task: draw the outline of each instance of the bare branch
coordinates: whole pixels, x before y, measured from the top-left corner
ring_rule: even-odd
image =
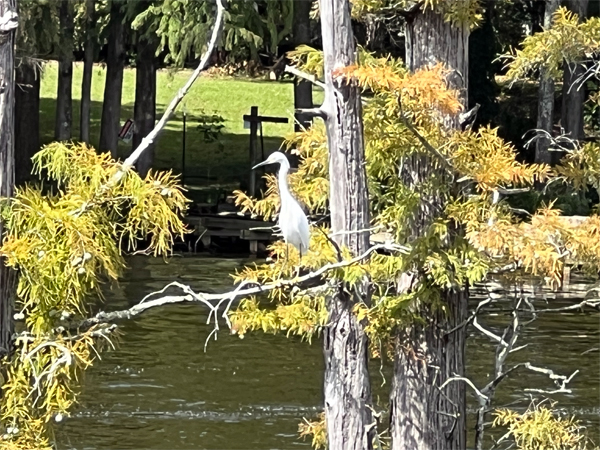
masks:
[[[438,389],[442,389],[451,382],[456,381],[462,381],[464,382],[472,388],[477,396],[487,401],[489,398],[485,395],[473,384],[471,380],[465,377],[454,375],[454,376],[446,380]]]
[[[481,325],[477,322],[477,317],[473,317],[473,326],[483,333],[485,335],[491,339],[497,342],[506,348],[508,345],[501,337],[488,330]]]
[[[296,114],[302,115],[307,118],[310,118],[319,117],[324,120],[326,120],[328,116],[326,112],[326,111],[321,108],[299,108],[295,109]]]
[[[531,189],[527,187],[525,188],[507,188],[497,187],[496,190],[499,194],[504,195],[512,195],[529,192]]]
[[[284,70],[289,73],[297,77],[308,81],[325,90],[326,87],[324,83],[317,79],[317,77],[313,75],[306,72],[300,70],[292,66],[286,65]]]
[[[534,366],[528,362],[519,365],[528,369],[529,370],[547,375],[556,385],[559,388],[556,390],[550,390],[552,391],[537,389],[525,389],[525,391],[532,392],[544,393],[548,394],[559,393],[569,393],[572,391],[570,389],[566,389],[566,386],[579,371],[580,370],[576,370],[569,376],[559,375],[550,369]]]
[[[362,254],[352,259],[324,265],[319,269],[302,276],[291,279],[283,279],[261,285],[256,282],[244,281],[232,291],[220,294],[196,293],[188,286],[177,282],[173,282],[167,285],[162,289],[143,298],[141,302],[128,309],[111,312],[100,312],[93,317],[85,320],[79,324],[78,328],[85,329],[97,324],[132,318],[151,308],[164,305],[188,302],[199,302],[205,305],[209,310],[208,321],[215,321],[220,307],[227,302],[225,309],[222,316],[230,327],[226,315],[233,301],[237,298],[255,295],[286,287],[298,286],[313,280],[321,278],[324,274],[333,270],[354,265],[361,262],[373,253],[379,250],[384,250],[394,252],[407,252],[408,248],[395,244],[379,244],[371,247]],[[168,289],[175,287],[183,291],[185,295],[167,295],[152,299],[155,295],[165,293]],[[245,288],[248,284],[255,284],[255,287]]]
[[[216,45],[222,27],[224,12],[224,8],[221,0],[216,0],[217,6],[217,13],[211,37],[206,51],[202,57],[198,66],[194,71],[184,86],[179,90],[177,94],[171,101],[160,120],[149,134],[143,138],[140,144],[124,162],[121,168],[115,175],[113,182],[118,183],[126,172],[132,167],[142,154],[154,141],[165,126],[177,107],[201,73],[206,67]]]

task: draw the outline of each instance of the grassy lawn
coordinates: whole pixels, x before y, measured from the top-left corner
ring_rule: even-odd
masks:
[[[260,115],[288,117],[290,124],[264,124],[263,131],[266,153],[276,150],[286,135],[293,131],[293,85],[289,82],[275,82],[263,80],[206,78],[201,77],[194,85],[161,135],[157,144],[154,167],[158,169],[172,169],[180,174],[182,166],[182,107],[187,113],[186,154],[186,177],[195,184],[207,185],[221,183],[245,185],[249,171],[248,141],[249,130],[244,130],[242,116],[250,113],[250,106],[258,106]],[[40,122],[42,143],[48,143],[53,139],[57,82],[57,63],[50,62],[45,65],[41,86],[41,111]],[[166,71],[158,72],[157,89],[157,120],[179,88],[183,86],[191,72],[186,70],[174,73]],[[93,74],[92,88],[91,131],[92,145],[97,146],[99,137],[104,84],[106,72],[105,68],[96,65]],[[221,138],[222,148],[215,143],[205,143],[202,133],[197,130],[199,116],[214,113],[221,115],[225,120]],[[121,122],[133,117],[135,90],[135,69],[125,69],[122,97]],[[81,89],[82,64],[77,63],[74,70],[73,101],[73,138],[78,138]],[[120,142],[119,157],[124,159],[131,151],[131,145]]]

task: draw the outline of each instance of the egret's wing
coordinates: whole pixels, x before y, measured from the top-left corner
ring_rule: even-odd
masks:
[[[300,204],[296,204],[294,211],[295,220],[293,222],[293,228],[297,237],[298,243],[301,248],[298,249],[304,254],[308,250],[309,246],[310,235],[308,218],[301,207]]]
[[[302,242],[303,252],[302,250],[303,255],[309,248],[310,236],[310,232],[308,219],[305,214],[304,219],[300,225],[300,234]]]

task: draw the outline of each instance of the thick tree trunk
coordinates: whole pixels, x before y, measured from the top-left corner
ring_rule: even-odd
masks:
[[[154,40],[148,40],[139,38],[137,46],[136,71],[136,87],[134,113],[135,131],[132,142],[134,149],[138,147],[144,137],[149,134],[155,125],[156,113],[156,73],[157,67],[155,55],[158,43]],[[149,148],[144,152],[136,164],[137,169],[141,176],[145,176],[152,166],[154,157],[154,144],[151,144]]]
[[[543,67],[540,72],[538,99],[537,129],[542,130],[551,135],[553,130],[553,123],[555,95],[555,83],[548,70]],[[553,159],[549,148],[551,140],[545,135],[540,135],[536,143],[535,162],[542,163],[551,164]],[[552,23],[552,16],[560,4],[560,0],[547,0],[544,18],[544,28],[547,29],[551,27]]]
[[[31,159],[40,147],[40,117],[39,113],[40,103],[40,75],[37,71],[36,64],[23,59],[16,69],[15,112],[15,184],[20,185],[31,178],[32,163]]]
[[[72,89],[73,67],[73,44],[74,24],[73,3],[69,1],[61,1],[59,9],[59,17],[61,32],[59,49],[58,74],[58,83],[56,107],[55,128],[55,140],[60,141],[71,139],[72,115]]]
[[[306,45],[310,44],[310,11],[312,2],[305,0],[295,0],[293,5],[294,9],[293,35],[294,45],[296,48],[301,45]],[[312,83],[296,78],[294,86],[294,105],[296,109],[308,109],[313,107],[312,90]],[[311,119],[302,114],[296,113],[295,116],[296,121],[295,126],[295,131],[300,131],[301,129],[310,127],[311,123]]]
[[[101,126],[99,148],[102,151],[110,151],[113,157],[117,157],[118,138],[118,134],[120,130],[120,115],[122,91],[125,54],[124,46],[125,32],[123,21],[123,14],[121,10],[121,3],[114,0],[111,2],[110,17],[110,28],[108,40],[108,50],[106,63],[107,67],[103,105],[101,121]]]
[[[369,231],[358,231],[369,229],[370,219],[365,164],[361,98],[357,87],[335,79],[333,75],[334,69],[355,63],[356,47],[351,27],[350,6],[347,0],[320,0],[320,6],[325,72],[326,92],[324,106],[327,116],[326,123],[329,149],[330,197],[331,227],[334,234],[338,233],[336,240],[339,244],[347,247],[355,254],[365,252],[369,245]],[[364,324],[357,321],[353,308],[359,300],[369,303],[369,287],[366,279],[360,288],[351,292],[340,285],[336,293],[327,299],[328,323],[324,333],[325,374],[324,379],[324,396],[329,450],[363,450],[372,448],[372,440],[375,430],[372,425],[370,380],[368,370],[368,340],[364,331]]]
[[[14,61],[14,37],[17,20],[16,11],[16,0],[0,0],[0,15],[3,24],[0,28],[0,84],[3,88],[0,93],[0,196],[4,198],[13,196],[14,176],[14,106],[15,96]],[[14,298],[15,276],[14,272],[5,266],[3,261],[0,265],[0,354],[8,354],[11,350],[11,340],[13,329],[12,307]],[[4,225],[0,220],[0,236],[4,235]],[[12,16],[13,20],[7,20]]]
[[[95,55],[95,34],[93,30],[95,29],[95,0],[86,0],[87,23],[86,38],[84,50],[84,63],[81,88],[80,123],[80,141],[90,144],[90,122],[91,100],[91,89],[94,59]]]
[[[586,68],[579,64],[570,64],[565,61],[564,68],[564,73],[562,95],[561,123],[565,133],[571,138],[579,141],[584,138],[583,111],[583,106],[585,99],[585,84],[577,81],[584,73]],[[571,0],[569,3],[569,9],[578,14],[582,22],[587,17],[588,0]]]
[[[467,312],[468,290],[442,292],[442,299],[448,307],[446,315],[421,302],[415,303],[415,313],[425,319],[426,323],[410,326],[398,335],[392,387],[390,396],[391,408],[390,422],[391,448],[395,450],[464,450],[466,446],[466,390],[463,382],[451,382],[441,390],[442,383],[456,375],[464,375],[465,331],[464,327],[452,333],[444,334],[466,318]],[[444,20],[443,16],[429,9],[419,10],[407,22],[406,54],[409,70],[414,71],[422,67],[442,62],[452,71],[448,78],[449,86],[459,90],[462,103],[467,105],[468,51],[469,25],[456,26]],[[443,208],[446,200],[438,191],[424,194],[411,225],[411,239],[421,236]],[[406,185],[413,189],[424,189],[420,185],[430,180],[433,175],[443,178],[443,174],[435,174],[435,165],[424,155],[414,155],[406,161],[401,175]],[[458,127],[458,117],[447,117],[444,121],[447,126]]]

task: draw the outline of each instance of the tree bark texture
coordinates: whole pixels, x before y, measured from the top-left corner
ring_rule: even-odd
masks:
[[[125,28],[123,23],[124,15],[121,9],[121,3],[114,0],[111,3],[107,58],[106,62],[107,68],[101,122],[101,126],[99,148],[102,151],[110,151],[113,157],[117,157],[118,137],[120,129],[120,117],[123,77],[125,57],[124,43],[125,35]]]
[[[15,183],[20,186],[31,178],[32,164],[31,157],[40,150],[40,76],[35,63],[23,59],[16,69],[15,108]]]
[[[360,230],[368,230],[370,221],[364,147],[361,98],[357,87],[335,78],[333,73],[335,69],[355,64],[356,47],[351,25],[349,1],[345,0],[321,0],[320,5],[326,86],[324,108],[327,114],[326,122],[329,150],[330,194],[331,227],[334,234],[344,231],[335,238],[338,244],[347,247],[355,254],[365,252],[369,245],[369,232]],[[364,330],[364,324],[358,321],[352,309],[359,301],[369,302],[369,287],[366,279],[357,289],[345,289],[342,285],[338,286],[336,293],[327,299],[328,321],[324,334],[325,375],[324,380],[324,394],[328,444],[329,450],[363,450],[372,448],[372,441],[375,430],[370,408],[371,390],[368,369],[368,340]]]
[[[73,51],[74,19],[73,3],[70,1],[61,1],[59,8],[59,17],[61,32],[60,38],[58,68],[58,81],[55,122],[55,140],[60,141],[68,140],[71,138],[72,118],[72,94],[73,62],[74,58]]]
[[[585,73],[585,67],[581,64],[574,63],[572,64],[565,62],[563,79],[562,98],[561,123],[565,133],[571,138],[579,141],[584,138],[583,107],[585,99],[585,84],[577,81]],[[579,15],[580,21],[584,21],[587,15],[588,0],[571,0],[568,4],[570,10]]]
[[[294,45],[296,48],[301,45],[309,45],[311,41],[310,30],[310,11],[312,2],[305,0],[295,0],[293,5],[294,9],[293,35]],[[309,109],[313,107],[312,88],[312,84],[308,81],[296,78],[294,85],[294,105],[296,109]],[[311,119],[306,117],[302,114],[296,113],[295,116],[296,121],[295,126],[295,131],[297,132],[304,128],[310,127],[311,123]]]
[[[148,40],[140,38],[137,45],[136,70],[136,87],[134,113],[135,131],[133,138],[133,149],[137,148],[143,138],[151,132],[155,125],[156,115],[156,73],[157,67],[155,55],[157,47],[157,42],[153,39]],[[144,177],[152,166],[154,157],[154,144],[151,144],[148,149],[144,152],[136,164],[139,174]]]
[[[409,326],[398,335],[390,402],[390,424],[391,448],[395,450],[464,450],[466,446],[466,390],[463,382],[451,382],[441,390],[442,383],[455,375],[463,375],[465,368],[465,345],[466,331],[464,327],[446,335],[446,331],[463,322],[467,317],[468,290],[447,290],[441,293],[447,312],[433,311],[431,307],[421,302],[415,304],[414,313],[424,319],[426,323]],[[444,20],[442,15],[428,8],[424,11],[418,9],[407,22],[406,52],[408,68],[412,71],[442,62],[450,71],[448,78],[449,87],[459,90],[462,106],[467,106],[469,24],[458,26]],[[441,169],[437,169],[428,156],[416,154],[408,158],[400,175],[406,185],[417,192],[423,192],[419,186],[435,177],[439,183],[449,183]],[[410,240],[422,236],[434,219],[441,214],[447,201],[442,190],[423,195],[410,226]],[[453,116],[443,119],[447,127],[458,127],[458,117]]]
[[[90,122],[91,100],[91,88],[92,82],[93,66],[95,55],[95,8],[95,0],[86,0],[85,4],[87,16],[87,21],[86,39],[84,47],[84,62],[81,89],[80,122],[80,141],[90,144]]]
[[[425,10],[419,10],[411,17],[407,18],[406,31],[406,65],[412,71],[429,66],[433,66],[441,62],[451,71],[448,77],[449,86],[459,90],[461,102],[466,107],[468,103],[468,92],[467,88],[469,76],[468,70],[469,52],[469,41],[470,31],[468,25],[456,26],[451,21],[445,21],[442,16],[429,7]]]
[[[542,67],[540,71],[538,98],[537,129],[542,130],[551,135],[553,130],[553,123],[555,96],[555,83],[548,70]],[[535,162],[542,163],[551,164],[553,159],[549,148],[551,140],[543,134],[539,136],[536,143]],[[544,28],[547,29],[551,27],[552,23],[552,16],[560,4],[560,0],[547,0],[544,18]]]
[[[4,21],[0,34],[0,92],[0,197],[12,197],[14,184],[14,108],[15,96],[14,59],[14,37],[16,25],[16,0],[0,0],[0,17],[8,18],[10,14],[14,17],[13,21]],[[12,307],[15,293],[15,273],[2,262],[0,266],[0,353],[5,354],[11,351],[11,340],[13,329]],[[0,236],[4,235],[4,225],[0,220]]]

